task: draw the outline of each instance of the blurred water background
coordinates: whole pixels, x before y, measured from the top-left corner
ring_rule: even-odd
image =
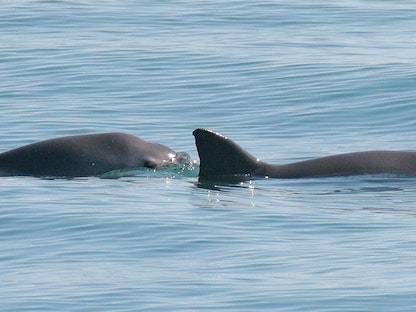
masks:
[[[208,128],[225,134],[262,160],[277,163],[284,163],[337,153],[377,149],[412,150],[416,145],[416,4],[412,1],[359,0],[355,1],[160,1],[69,1],[18,0],[2,2],[0,9],[0,151],[56,136],[113,131],[124,131],[187,153],[198,159],[192,132],[196,127]],[[132,177],[113,179],[88,178],[51,180],[26,177],[0,178],[0,311],[414,311],[416,307],[416,179],[409,177],[371,176],[289,180],[259,180],[233,185],[205,188],[198,184],[197,171],[181,173],[143,171]]]

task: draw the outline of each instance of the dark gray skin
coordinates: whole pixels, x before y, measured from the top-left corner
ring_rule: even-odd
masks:
[[[409,175],[416,175],[416,152],[398,151],[371,151],[351,153],[330,156],[283,165],[275,165],[266,163],[251,155],[234,142],[222,135],[209,130],[197,129],[193,132],[200,159],[200,167],[199,180],[223,180],[234,179],[241,180],[255,178],[297,178],[343,176],[387,173]]]
[[[163,145],[147,142],[135,136],[123,133],[101,133],[95,134],[71,136],[52,139],[31,144],[15,149],[0,154],[0,174],[4,176],[13,175],[25,175],[41,177],[68,177],[99,176],[110,171],[123,169],[144,167],[149,168],[156,168],[179,164],[184,160],[175,151]]]

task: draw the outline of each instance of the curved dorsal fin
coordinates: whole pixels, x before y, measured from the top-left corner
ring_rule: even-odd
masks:
[[[205,129],[197,129],[192,133],[195,136],[196,144],[200,160],[200,167],[199,178],[202,179],[229,178],[249,175],[258,169],[261,163],[258,159],[247,152],[234,142],[221,134]]]

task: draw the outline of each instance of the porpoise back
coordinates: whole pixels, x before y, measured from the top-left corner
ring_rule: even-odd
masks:
[[[404,151],[371,151],[351,153],[328,156],[304,161],[283,165],[274,165],[261,161],[247,152],[234,142],[221,134],[205,129],[196,129],[193,133],[195,137],[197,149],[200,159],[200,167],[199,180],[223,180],[236,179],[238,180],[256,178],[294,178],[317,177],[343,176],[367,174],[391,173],[393,174],[416,175],[416,153]]]

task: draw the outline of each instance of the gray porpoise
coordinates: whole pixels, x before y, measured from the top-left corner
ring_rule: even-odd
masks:
[[[98,134],[78,135],[51,139],[23,146],[0,154],[0,174],[4,176],[11,175],[26,175],[42,177],[69,177],[98,176],[114,170],[145,167],[154,168],[180,164],[183,160],[176,152],[169,148],[160,144],[151,143],[129,134],[121,133],[100,133]]]
[[[206,180],[248,179],[255,178],[297,178],[342,176],[385,173],[411,175],[416,175],[416,152],[398,151],[371,151],[341,154],[308,160],[284,165],[274,165],[261,161],[247,152],[234,142],[221,134],[209,130],[201,129],[196,129],[193,133],[195,137],[196,143],[200,160],[200,165],[199,180]]]

